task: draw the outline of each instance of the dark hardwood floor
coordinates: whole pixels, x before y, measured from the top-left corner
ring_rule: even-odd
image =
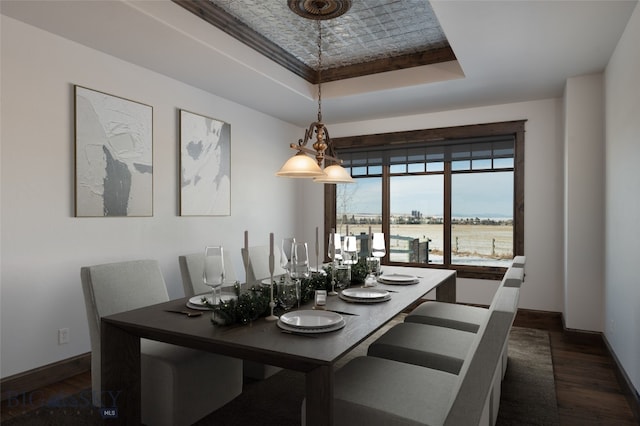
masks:
[[[541,329],[549,331],[560,425],[640,425],[640,419],[637,419],[617,378],[615,364],[600,334],[568,331],[563,329],[561,314],[520,310],[513,325],[516,326]]]
[[[561,425],[630,425],[635,426],[640,425],[640,421],[635,417],[630,405],[617,379],[615,364],[599,334],[580,333],[563,330],[560,314],[532,312],[520,310],[513,326],[543,329],[549,331],[555,379],[557,400]],[[29,393],[27,397],[10,399],[2,401],[0,423],[22,414],[28,410],[35,409],[54,396],[58,397],[77,393],[90,387],[90,374],[88,371],[68,379]]]

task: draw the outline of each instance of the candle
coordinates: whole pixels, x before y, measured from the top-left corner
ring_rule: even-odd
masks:
[[[248,236],[248,232],[246,229],[244,232],[244,250],[242,253],[242,259],[245,272],[245,279],[248,283],[248,269],[249,257]]]
[[[270,233],[270,253],[269,251],[270,256],[273,256],[274,254],[274,234],[272,233]]]
[[[320,271],[319,262],[319,227],[316,227],[315,244],[316,264],[316,268],[318,272]]]

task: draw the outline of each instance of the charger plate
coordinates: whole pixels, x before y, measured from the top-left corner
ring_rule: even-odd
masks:
[[[280,322],[286,326],[298,329],[320,329],[334,327],[345,320],[341,315],[333,312],[317,310],[299,310],[288,312],[280,316]]]
[[[350,288],[342,290],[341,294],[351,299],[365,300],[369,301],[373,300],[382,299],[389,296],[391,294],[386,290],[382,289],[370,288]]]
[[[406,285],[415,284],[419,283],[419,279],[415,276],[411,275],[399,274],[390,274],[388,275],[382,275],[377,277],[377,281],[384,284],[395,285]]]
[[[326,333],[336,331],[342,329],[346,325],[346,321],[344,319],[338,323],[334,325],[329,327],[319,328],[307,328],[293,327],[285,324],[279,319],[277,322],[277,326],[283,330],[297,333],[306,334],[311,334]]]

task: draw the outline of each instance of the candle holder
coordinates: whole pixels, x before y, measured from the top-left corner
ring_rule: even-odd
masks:
[[[266,317],[266,321],[274,321],[278,319],[278,317],[274,315],[274,309],[275,305],[273,293],[273,282],[274,264],[273,241],[273,232],[270,235],[270,247],[269,260],[270,282],[270,304],[269,302],[270,310],[270,315]]]

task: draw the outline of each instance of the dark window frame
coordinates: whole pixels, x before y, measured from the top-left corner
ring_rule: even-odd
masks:
[[[514,160],[514,216],[513,255],[524,255],[524,176],[525,154],[524,145],[526,120],[511,121],[439,128],[365,135],[337,138],[331,139],[338,156],[341,149],[356,149],[365,151],[369,148],[396,145],[400,147],[421,143],[426,144],[441,144],[449,140],[493,136],[513,135],[515,139]],[[383,264],[445,269],[456,269],[458,277],[498,280],[502,277],[507,268],[497,267],[458,265],[450,265],[451,228],[450,223],[444,229],[444,241],[448,242],[449,250],[445,250],[450,260],[445,259],[444,265],[403,263],[389,262],[387,256],[383,260]],[[328,241],[329,229],[336,228],[336,185],[325,184],[324,193],[324,241]],[[383,211],[389,202],[389,187],[382,187]],[[451,199],[451,185],[445,185],[445,199]],[[445,211],[445,216],[450,218],[451,212]],[[447,209],[450,203],[444,202]],[[444,172],[450,173],[451,169]]]

